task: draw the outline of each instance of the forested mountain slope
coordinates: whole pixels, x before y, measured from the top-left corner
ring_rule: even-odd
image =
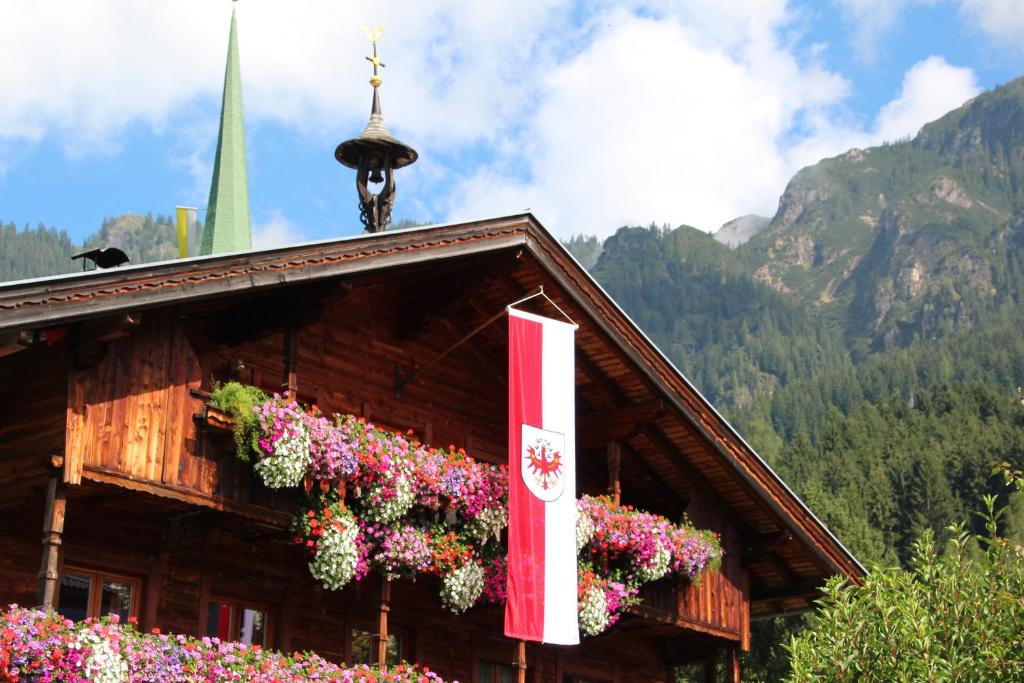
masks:
[[[948,523],[970,517],[982,494],[1003,490],[989,472],[994,460],[1024,463],[1024,409],[1018,387],[1024,384],[1023,307],[1024,271],[1024,79],[978,97],[922,129],[915,139],[844,154],[803,170],[789,183],[773,221],[733,250],[692,228],[623,228],[604,242],[592,273],[684,372],[725,414],[854,551],[865,560],[904,561],[911,541],[926,526],[942,535]]]
[[[132,264],[171,259],[177,257],[177,235],[173,220],[170,216],[126,214],[118,217],[104,219],[99,229],[85,239],[82,245],[74,245],[66,231],[40,224],[33,230],[26,225],[20,232],[14,223],[0,224],[0,282],[73,272],[82,268],[80,261],[72,261],[71,256],[84,250],[100,247],[117,247],[126,252]]]

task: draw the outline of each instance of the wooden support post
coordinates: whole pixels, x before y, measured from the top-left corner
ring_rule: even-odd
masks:
[[[728,675],[728,679],[729,683],[741,683],[741,671],[739,655],[739,647],[736,645],[730,645],[728,649],[727,659]]]
[[[286,328],[284,336],[284,369],[283,384],[285,389],[292,394],[293,400],[298,390],[297,383],[296,366],[298,335],[295,325],[291,324]]]
[[[517,683],[526,683],[527,660],[526,655],[526,642],[523,640],[519,640],[517,646],[516,657],[514,665],[517,670]]]
[[[390,581],[385,579],[382,584],[382,588],[379,617],[378,634],[377,662],[378,666],[384,669],[387,663],[387,649],[389,637],[388,628],[388,613],[390,609],[391,586]]]
[[[606,448],[608,470],[609,474],[608,493],[613,499],[615,505],[619,505],[621,500],[620,467],[621,465],[621,454],[622,450],[620,441],[609,441]]]
[[[56,609],[59,583],[59,555],[64,525],[66,505],[66,491],[62,476],[63,456],[53,456],[50,460],[50,467],[44,516],[42,544],[43,549],[39,579],[39,602],[42,607]]]

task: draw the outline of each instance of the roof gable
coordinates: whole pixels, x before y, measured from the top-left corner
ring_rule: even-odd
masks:
[[[529,213],[485,221],[399,230],[270,250],[198,258],[24,282],[0,286],[0,330],[41,329],[91,317],[183,302],[196,302],[277,289],[297,283],[378,273],[385,277],[389,269],[415,266],[438,269],[445,260],[505,250],[531,258],[540,277],[553,281],[582,319],[591,343],[612,359],[606,362],[584,356],[597,376],[608,371],[602,364],[621,363],[652,398],[667,404],[676,418],[642,436],[656,458],[719,491],[724,506],[736,506],[746,500],[755,501],[769,519],[805,549],[807,563],[856,579],[866,572],[859,563],[558,242]],[[695,456],[685,453],[687,443],[699,444],[704,462],[692,462]],[[820,577],[820,570],[808,570],[807,576]]]

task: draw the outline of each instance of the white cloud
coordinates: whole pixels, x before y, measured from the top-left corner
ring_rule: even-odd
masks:
[[[985,31],[998,39],[1006,45],[1020,49],[1022,36],[1024,36],[1024,3],[1019,0],[961,0],[961,12],[971,18]]]
[[[561,233],[594,232],[606,234],[620,225],[655,221],[714,229],[730,218],[749,212],[771,214],[788,179],[802,166],[843,151],[913,134],[920,126],[959,105],[979,91],[973,72],[933,56],[908,70],[900,94],[882,110],[870,128],[844,123],[840,105],[849,87],[843,79],[812,64],[804,65],[775,42],[774,32],[735,32],[743,38],[731,51],[720,50],[702,34],[671,18],[640,18],[615,11],[586,50],[550,73],[539,93],[539,107],[508,155],[461,185],[452,208],[452,218],[469,218],[532,209],[544,223]],[[526,177],[505,168],[522,159],[529,160]]]
[[[564,29],[560,3],[536,0],[497,3],[450,0],[428,3],[310,0],[300,3],[254,0],[239,5],[239,38],[247,117],[254,119],[269,118],[312,131],[328,129],[348,132],[365,121],[369,108],[368,66],[363,58],[370,48],[357,27],[380,22],[387,28],[381,47],[385,63],[383,96],[385,112],[402,110],[401,127],[422,142],[457,142],[486,137],[517,114],[524,101],[541,41]],[[9,57],[0,73],[0,137],[34,139],[58,130],[68,150],[117,150],[118,134],[128,123],[141,122],[159,129],[197,97],[217,98],[222,83],[228,23],[232,3],[203,0],[112,0],[83,3],[42,3],[35,0],[7,0],[0,4],[0,43]]]
[[[276,121],[311,137],[340,140],[365,124],[369,102],[367,46],[357,27],[378,22],[385,26],[383,108],[392,130],[418,147],[422,160],[400,177],[403,196],[395,217],[457,219],[532,209],[558,233],[608,232],[623,223],[690,223],[709,230],[742,213],[771,213],[786,182],[799,167],[852,146],[905,135],[977,90],[972,73],[934,57],[908,71],[902,92],[870,126],[848,124],[843,106],[851,84],[819,64],[820,48],[802,52],[793,43],[794,10],[786,0],[602,0],[573,4],[572,0],[441,0],[433,3],[246,0],[237,7],[247,123],[257,132],[261,121]],[[0,73],[0,172],[18,161],[7,151],[50,135],[73,153],[116,152],[124,129],[140,124],[169,132],[163,162],[188,172],[194,186],[180,191],[200,204],[208,189],[230,5],[201,0],[108,0],[66,5],[24,0],[0,2],[0,43],[11,56]],[[294,224],[277,211],[255,229],[263,245],[305,238]],[[883,27],[899,6],[929,0],[842,0],[853,12],[879,11]]]
[[[938,118],[947,112],[960,106],[967,100],[978,94],[981,89],[972,68],[951,66],[942,57],[932,56],[916,64],[905,73],[900,95],[881,109],[876,120],[874,134],[875,141],[892,140],[916,135],[923,124]]]
[[[252,234],[252,245],[254,249],[265,249],[295,244],[307,241],[311,238],[306,234],[291,221],[284,216],[280,210],[271,208],[267,220],[253,225]]]
[[[797,141],[782,152],[793,171],[854,147],[862,148],[914,136],[923,125],[958,107],[981,91],[973,70],[948,64],[942,57],[932,56],[913,65],[904,75],[900,92],[880,110],[868,127],[845,121],[842,117],[830,116],[831,112],[815,112],[809,117],[808,124],[811,134]]]

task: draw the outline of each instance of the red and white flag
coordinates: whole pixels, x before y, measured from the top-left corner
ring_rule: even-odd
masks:
[[[569,645],[578,643],[575,466],[575,402],[574,325],[509,309],[509,539],[507,601],[505,616],[505,636],[517,639]]]

